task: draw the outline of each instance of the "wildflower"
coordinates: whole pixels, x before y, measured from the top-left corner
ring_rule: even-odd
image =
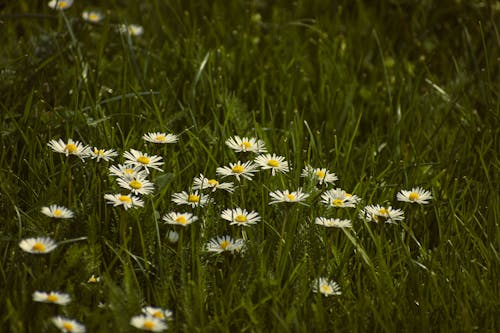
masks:
[[[86,332],[86,330],[85,326],[75,320],[60,316],[56,316],[51,319],[52,323],[57,327],[63,332],[78,333],[82,333]]]
[[[351,228],[352,224],[350,220],[348,219],[343,219],[333,218],[335,219],[322,217],[317,217],[315,220],[315,224],[321,225],[327,227],[347,228]]]
[[[174,143],[178,141],[178,139],[177,135],[157,132],[151,132],[143,135],[143,139],[149,142],[156,143],[165,143],[163,144],[170,143]]]
[[[62,206],[55,205],[51,205],[47,207],[42,207],[41,212],[45,215],[54,218],[68,219],[73,217],[74,213],[70,210]]]
[[[263,169],[271,169],[273,177],[277,172],[285,173],[289,171],[288,163],[283,156],[278,156],[274,154],[263,154],[256,157],[254,161],[258,165]]]
[[[151,316],[145,315],[139,315],[131,318],[130,322],[130,326],[131,325],[139,329],[155,332],[160,332],[166,330],[168,326],[165,322],[157,318]]]
[[[109,167],[109,171],[112,176],[115,176],[130,180],[137,178],[143,177],[147,177],[147,172],[144,170],[142,170],[142,166],[134,166],[130,164],[124,164],[126,165],[119,164],[116,166],[113,165]]]
[[[192,193],[187,193],[186,191],[182,191],[182,192],[172,194],[172,201],[179,205],[183,205],[184,204],[189,205],[193,208],[197,206],[202,207],[206,205],[210,202],[210,198],[206,195],[199,194],[198,190]]]
[[[35,254],[41,254],[48,253],[54,250],[58,246],[53,239],[46,237],[38,237],[36,238],[30,238],[21,240],[19,245],[23,251]]]
[[[237,152],[246,152],[263,153],[268,152],[263,141],[252,137],[252,138],[245,137],[241,138],[239,136],[235,136],[230,138],[225,141],[226,145]]]
[[[142,308],[141,312],[147,316],[149,316],[163,320],[173,320],[173,313],[171,310],[155,307],[147,306]]]
[[[248,226],[257,223],[261,218],[257,212],[253,211],[249,212],[246,209],[237,208],[233,209],[226,209],[221,213],[221,217],[226,220],[231,222],[230,225]]]
[[[391,224],[394,224],[400,221],[404,220],[404,212],[399,209],[394,209],[390,206],[386,207],[378,205],[369,205],[360,211],[359,216],[363,219],[368,221],[372,221],[376,223],[383,222]]]
[[[165,215],[162,219],[168,224],[179,225],[184,226],[184,227],[198,220],[198,217],[190,213],[184,213],[170,212]]]
[[[420,187],[417,187],[412,189],[411,191],[406,190],[402,190],[398,193],[397,194],[397,200],[407,202],[421,204],[428,204],[428,200],[431,200],[432,198],[431,192],[424,189]]]
[[[68,142],[66,143],[61,139],[57,140],[50,140],[47,145],[55,152],[61,153],[67,156],[71,155],[75,155],[83,160],[85,158],[89,156],[90,152],[90,147],[84,145],[78,141],[73,141],[72,139],[68,139]]]
[[[179,239],[179,233],[178,233],[175,231],[172,230],[168,232],[167,235],[168,240],[172,243],[176,243]]]
[[[210,239],[206,244],[206,250],[209,252],[214,252],[218,253],[227,252],[241,252],[244,245],[244,239],[238,239],[234,240],[231,236],[221,236],[223,237],[218,237]]]
[[[323,277],[322,277],[315,279],[313,283],[313,292],[320,293],[321,293],[326,296],[337,295],[341,295],[341,291],[339,286],[336,282]]]
[[[101,159],[106,162],[111,160],[112,161],[114,156],[115,157],[119,155],[118,154],[114,149],[104,150],[106,149],[99,149],[95,147],[94,148],[89,150],[89,155],[92,159],[96,159],[98,163]]]
[[[82,17],[85,21],[93,23],[97,23],[101,22],[104,18],[105,16],[101,12],[93,10],[87,10],[82,12]]]
[[[50,1],[49,1],[48,5],[51,9],[58,10],[65,10],[71,7],[73,3],[73,0],[52,0]]]
[[[218,167],[215,172],[220,175],[224,178],[228,176],[235,176],[238,181],[240,181],[240,176],[244,178],[249,180],[253,177],[255,172],[258,172],[257,165],[250,161],[243,163],[239,161],[236,163],[230,163],[230,166]]]
[[[214,192],[218,189],[224,190],[230,192],[231,194],[234,190],[234,186],[233,182],[227,182],[221,183],[215,179],[209,179],[203,176],[203,174],[200,174],[200,176],[195,178],[194,179],[193,185],[193,189],[198,190],[202,190],[207,188],[212,190],[210,192]]]
[[[333,207],[342,208],[349,207],[354,208],[360,200],[358,196],[350,194],[343,190],[339,188],[335,189],[332,189],[324,192],[321,196],[322,199],[321,202],[328,206]]]
[[[122,205],[126,211],[129,208],[143,207],[144,206],[144,202],[139,198],[135,196],[123,194],[105,194],[103,199],[106,199],[108,204],[113,204],[114,207]]]
[[[338,178],[335,173],[331,173],[330,171],[325,168],[314,168],[310,165],[306,165],[304,169],[302,170],[301,177],[309,177],[313,179],[319,183],[319,185],[322,185],[323,183],[328,184],[334,184],[334,182],[338,180]]]
[[[149,168],[156,169],[160,171],[164,171],[159,167],[163,164],[162,157],[154,155],[149,156],[148,154],[139,151],[132,148],[129,152],[126,152],[122,155],[127,159],[126,163],[130,164],[144,167],[147,173],[149,173]]]
[[[141,25],[135,24],[122,24],[118,26],[118,31],[122,33],[127,33],[132,36],[139,36],[143,34],[144,33],[144,29]]]
[[[100,282],[101,278],[99,276],[95,276],[94,273],[87,281],[87,283],[96,283]]]
[[[33,301],[39,302],[50,303],[61,305],[66,305],[70,303],[71,302],[71,298],[68,294],[64,293],[54,292],[50,292],[48,293],[39,291],[35,291],[32,296],[33,297]]]
[[[131,191],[131,193],[136,194],[148,195],[154,191],[154,185],[144,177],[136,177],[138,178],[130,179],[122,178],[118,178],[117,181],[120,187],[127,189]]]
[[[289,190],[283,190],[285,191],[278,190],[269,193],[270,196],[273,200],[268,203],[272,204],[284,202],[300,202],[304,201],[308,196],[309,198],[309,194],[305,193],[302,192],[302,188],[298,188],[298,190],[297,191],[289,192]]]

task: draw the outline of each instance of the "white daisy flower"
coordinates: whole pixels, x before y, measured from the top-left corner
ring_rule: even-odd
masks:
[[[75,320],[60,316],[56,316],[56,317],[51,318],[52,323],[62,331],[62,332],[67,333],[82,333],[86,332],[86,329],[84,325],[80,323]]]
[[[198,220],[198,217],[190,213],[184,213],[170,212],[165,215],[162,219],[168,224],[184,226],[184,227]]]
[[[302,170],[301,177],[308,177],[314,180],[320,184],[318,185],[322,185],[323,183],[328,184],[334,184],[338,179],[338,178],[335,173],[331,173],[330,171],[325,168],[314,168],[310,165],[306,165],[304,169]]]
[[[71,302],[71,298],[69,294],[57,292],[52,292],[46,293],[48,292],[35,291],[32,295],[33,301],[39,302],[50,303],[61,305],[66,305],[70,303]]]
[[[118,26],[118,31],[122,33],[127,33],[132,36],[139,36],[143,34],[144,33],[144,29],[141,25],[135,24],[122,24]]]
[[[230,222],[230,225],[247,226],[257,223],[261,218],[257,212],[253,211],[249,212],[246,209],[237,208],[233,209],[226,209],[221,213],[221,217],[226,220]]]
[[[192,208],[199,206],[199,207],[203,207],[209,203],[210,203],[210,199],[207,195],[199,194],[198,190],[193,192],[194,193],[187,193],[186,191],[182,191],[182,192],[172,194],[172,201],[177,204],[180,205],[186,204],[187,205],[191,205]]]
[[[428,204],[428,200],[431,200],[432,198],[431,192],[424,189],[420,187],[415,187],[417,188],[413,188],[410,190],[402,190],[398,193],[397,194],[397,200],[400,201],[421,204]]]
[[[351,228],[352,224],[350,220],[348,219],[329,218],[321,217],[317,217],[315,220],[315,224],[321,225],[327,227],[347,228]]]
[[[90,278],[87,281],[87,283],[97,283],[101,281],[101,277],[97,276],[96,277],[93,273]]]
[[[321,202],[330,207],[344,208],[348,207],[352,208],[356,206],[356,205],[361,199],[357,196],[349,193],[339,188],[331,189],[324,192],[321,196],[322,199]]]
[[[179,140],[178,139],[177,135],[158,132],[152,132],[144,134],[142,138],[146,141],[154,143],[160,143],[164,144],[169,143],[175,143]]]
[[[320,293],[326,296],[336,295],[340,295],[342,294],[339,286],[335,281],[322,277],[315,279],[313,283],[313,292],[318,293]]]
[[[227,146],[237,152],[244,152],[263,153],[267,152],[264,141],[251,137],[252,138],[245,137],[241,138],[237,135],[226,140],[225,142]]]
[[[46,237],[38,237],[36,238],[30,238],[21,240],[19,245],[23,251],[35,254],[41,254],[48,253],[54,250],[57,246],[56,242],[50,238]]]
[[[114,176],[130,180],[137,178],[143,177],[147,177],[148,173],[144,170],[142,170],[142,166],[136,166],[129,164],[121,165],[123,164],[118,164],[117,166],[113,165],[109,167],[109,171],[112,176]]]
[[[244,246],[244,239],[238,239],[234,240],[231,236],[226,236],[211,238],[206,244],[206,250],[209,252],[214,252],[218,253],[227,252],[241,252]]]
[[[224,178],[228,176],[235,176],[238,181],[240,181],[240,176],[246,179],[250,180],[254,175],[254,173],[258,172],[257,165],[250,161],[243,163],[239,161],[236,163],[230,163],[230,166],[219,167],[216,169],[216,173]]]
[[[383,222],[391,224],[394,224],[400,221],[404,220],[404,212],[400,209],[395,209],[390,206],[386,207],[378,205],[370,205],[365,207],[361,210],[359,214],[360,218],[364,219],[367,221],[372,221],[376,223]]]
[[[97,23],[101,22],[104,18],[105,16],[101,12],[94,10],[86,10],[82,12],[82,18],[86,21],[92,23]]]
[[[282,190],[277,190],[273,192],[270,192],[269,194],[272,200],[268,203],[271,205],[272,204],[286,202],[300,202],[304,201],[308,196],[309,198],[309,194],[305,193],[302,192],[302,188],[298,188],[298,190],[296,191],[290,192],[287,188],[287,190],[280,191]]]
[[[227,192],[233,193],[235,188],[233,182],[225,182],[221,183],[215,179],[211,179],[207,178],[202,174],[199,175],[201,176],[194,178],[193,185],[193,189],[196,190],[210,189],[212,193],[219,189],[222,190],[229,191]]]
[[[105,150],[107,149],[99,149],[95,147],[94,148],[89,150],[89,155],[92,159],[96,159],[98,163],[101,159],[104,161],[112,161],[114,156],[115,157],[119,155],[118,154],[114,149]]]
[[[160,171],[164,171],[160,167],[163,163],[161,156],[151,155],[151,156],[138,150],[132,149],[130,151],[123,154],[124,158],[127,159],[126,163],[129,164],[140,166],[144,167],[147,173],[149,173],[149,168],[156,169]]]
[[[50,1],[49,1],[48,5],[51,9],[58,10],[65,10],[71,7],[73,3],[73,0],[52,0]]]
[[[124,194],[105,194],[103,199],[106,199],[108,204],[113,204],[114,207],[122,205],[124,208],[126,210],[130,208],[144,207],[144,202],[138,197],[130,195]]]
[[[54,218],[68,219],[73,217],[74,213],[70,210],[65,207],[56,205],[49,205],[51,206],[46,206],[41,208],[41,212],[45,215]]]
[[[138,194],[147,195],[153,192],[154,191],[154,187],[153,183],[152,183],[144,177],[136,177],[138,178],[130,179],[122,178],[118,178],[117,181],[120,187],[127,189],[131,191],[131,193],[138,195]]]
[[[277,172],[285,173],[289,171],[288,163],[283,156],[279,156],[275,154],[264,154],[256,157],[254,162],[262,168],[260,169],[270,169],[274,177]]]
[[[169,320],[167,321],[173,320],[173,313],[171,310],[159,308],[159,307],[146,306],[141,309],[142,313],[146,315],[146,316],[150,316],[161,320]]]
[[[164,321],[154,317],[146,315],[139,315],[131,318],[130,323],[130,325],[142,330],[156,332],[160,332],[166,330],[168,326],[167,325]]]
[[[72,139],[68,139],[68,142],[66,143],[61,139],[57,140],[50,140],[47,145],[55,152],[61,153],[67,156],[71,155],[75,155],[83,160],[85,158],[89,156],[90,152],[90,147],[84,145],[78,141],[73,141]]]

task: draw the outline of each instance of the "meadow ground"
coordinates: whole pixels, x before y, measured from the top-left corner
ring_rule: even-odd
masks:
[[[0,5],[0,143],[0,332],[79,332],[84,324],[88,332],[133,332],[141,329],[189,332],[243,332],[500,331],[500,277],[499,119],[500,3],[496,1],[378,1],[271,1],[192,1],[170,0],[136,1],[62,1],[60,10],[50,8],[45,1],[18,0]]]

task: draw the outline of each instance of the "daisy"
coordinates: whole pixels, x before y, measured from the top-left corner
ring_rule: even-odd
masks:
[[[350,220],[348,219],[329,218],[321,217],[317,217],[315,220],[315,224],[321,225],[327,227],[347,228],[351,228],[352,224]]]
[[[82,17],[85,21],[93,23],[97,23],[101,22],[104,18],[105,16],[101,12],[93,10],[87,10],[82,12]]]
[[[141,312],[147,316],[149,316],[163,320],[173,320],[173,313],[171,310],[155,307],[147,306],[142,308]]]
[[[394,224],[400,221],[404,220],[404,212],[400,209],[394,209],[390,206],[386,207],[378,205],[369,205],[360,211],[359,216],[363,219],[368,221],[372,221],[376,223],[383,222],[391,224]]]
[[[82,160],[90,155],[90,147],[84,145],[78,141],[73,141],[72,139],[68,139],[68,142],[66,143],[61,139],[57,140],[50,140],[47,145],[55,152],[61,153],[67,155],[65,156],[74,155],[80,157]]]
[[[239,161],[236,163],[230,163],[230,166],[219,167],[216,169],[216,173],[224,178],[228,176],[235,176],[238,181],[240,181],[240,176],[246,179],[250,180],[254,175],[254,173],[258,172],[257,165],[250,161],[243,163]]]
[[[50,2],[49,0],[48,6],[52,9],[59,10],[63,10],[67,9],[71,7],[73,3],[73,0],[51,0]]]
[[[33,300],[34,301],[38,302],[51,303],[61,305],[66,305],[70,303],[72,298],[68,295],[70,294],[55,292],[50,292],[48,293],[39,291],[35,291],[32,296]]]
[[[260,169],[271,169],[272,175],[275,176],[276,172],[284,173],[289,172],[288,163],[283,156],[278,156],[274,154],[263,154],[255,158],[254,162],[262,168]]]
[[[178,139],[177,135],[157,132],[151,132],[143,135],[143,139],[149,142],[156,143],[165,143],[163,144],[170,143],[174,143],[178,141]]]
[[[113,204],[114,207],[122,205],[126,211],[129,208],[143,207],[144,206],[144,202],[139,198],[135,196],[123,194],[105,194],[103,199],[106,199],[108,204]]]
[[[309,194],[305,193],[302,192],[302,188],[298,188],[298,190],[297,191],[289,192],[289,190],[283,190],[285,191],[278,190],[269,193],[270,196],[273,200],[269,202],[270,206],[272,204],[284,202],[300,202],[304,201],[308,196],[309,198]]]
[[[184,227],[198,220],[198,217],[190,213],[184,213],[170,212],[165,215],[162,219],[168,224],[179,225],[184,226]],[[178,240],[178,236],[177,234],[177,238]]]
[[[19,245],[23,251],[35,254],[41,254],[48,253],[54,250],[58,246],[53,239],[46,237],[38,237],[36,238],[30,238],[21,240]]]
[[[221,217],[226,220],[231,222],[230,225],[247,226],[257,223],[261,218],[257,212],[253,211],[249,212],[246,209],[237,208],[233,209],[226,209],[221,213]]]
[[[323,183],[328,184],[334,184],[334,182],[338,180],[338,178],[335,173],[331,173],[330,171],[325,168],[314,168],[310,165],[306,165],[304,169],[302,171],[301,177],[309,177],[313,179],[319,183],[319,185],[322,185]]]
[[[93,274],[87,281],[87,283],[96,283],[100,282],[101,278],[102,277],[96,276]]]
[[[313,292],[320,293],[321,293],[326,296],[337,295],[341,295],[341,291],[339,286],[336,282],[323,277],[322,277],[315,279],[313,283]]]
[[[341,208],[349,207],[354,208],[360,200],[358,196],[350,194],[343,190],[339,188],[335,189],[332,189],[324,192],[321,196],[322,199],[321,202],[330,207],[334,207]]]
[[[126,163],[130,164],[144,167],[147,173],[149,173],[149,168],[156,169],[160,171],[164,171],[160,167],[163,163],[161,156],[152,155],[150,156],[147,154],[134,149],[132,149],[128,152],[126,152],[122,155],[127,159]]]
[[[240,138],[239,136],[235,136],[230,138],[225,141],[226,145],[237,152],[246,152],[263,153],[268,152],[263,141],[252,137],[250,138],[246,137]]]
[[[52,323],[57,327],[63,332],[78,333],[82,333],[86,332],[86,330],[85,326],[78,322],[72,319],[67,318],[60,316],[56,316],[51,319]]]
[[[116,166],[113,165],[109,167],[109,171],[112,176],[115,176],[130,180],[141,177],[147,177],[147,173],[144,169],[143,171],[141,166],[134,166],[130,164],[124,164],[126,165],[119,164]]]
[[[111,160],[112,161],[114,156],[115,157],[119,155],[118,154],[114,149],[104,150],[106,149],[99,149],[95,147],[94,148],[89,150],[89,155],[92,159],[96,159],[98,163],[101,159],[106,162]]]
[[[138,194],[147,195],[153,192],[154,190],[154,185],[144,177],[136,177],[138,178],[130,179],[122,178],[118,178],[117,181],[120,187],[127,189],[131,191],[131,193],[138,195]]]
[[[131,318],[130,323],[130,325],[142,330],[156,332],[160,332],[166,330],[168,326],[165,322],[155,317],[150,316],[146,315],[139,315]]]
[[[224,236],[220,237],[213,238],[206,243],[206,250],[209,252],[214,252],[218,253],[227,252],[241,252],[244,245],[244,239],[239,239],[235,240],[230,236]]]
[[[197,190],[210,189],[212,193],[213,192],[214,192],[218,189],[224,190],[229,192],[232,193],[234,192],[234,183],[232,182],[227,182],[221,183],[215,179],[209,179],[207,178],[202,174],[199,175],[201,176],[194,178],[193,185],[193,189]]]
[[[193,208],[197,206],[202,207],[206,205],[210,202],[210,198],[206,195],[199,194],[198,190],[193,192],[194,193],[187,193],[186,191],[182,191],[182,192],[172,194],[172,201],[179,205],[183,205],[184,204],[189,205]]]
[[[431,200],[432,198],[431,192],[424,189],[420,187],[417,187],[412,189],[411,191],[406,190],[402,190],[398,193],[397,194],[397,200],[407,202],[421,204],[428,204],[428,200]]]
[[[49,206],[43,207],[42,206],[41,211],[44,215],[54,218],[68,219],[73,217],[74,213],[70,210],[62,206],[55,205],[51,205]]]
[[[167,235],[168,240],[172,243],[176,243],[179,239],[179,233],[175,231],[172,230],[168,232]]]
[[[144,33],[144,29],[141,25],[135,24],[122,24],[118,26],[118,31],[122,33],[127,33],[132,36],[139,36],[143,34]]]

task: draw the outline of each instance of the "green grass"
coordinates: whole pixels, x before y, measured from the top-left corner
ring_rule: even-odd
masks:
[[[89,332],[134,332],[128,321],[146,305],[162,306],[175,312],[169,330],[191,332],[472,331],[489,332],[500,331],[500,196],[499,5],[492,1],[383,1],[371,6],[368,1],[107,1],[105,21],[93,26],[80,18],[86,4],[77,0],[69,10],[56,13],[43,2],[20,0],[0,7],[0,119],[1,123],[0,186],[0,332],[56,332],[48,317],[61,314],[84,323]],[[215,192],[216,205],[192,210],[201,219],[182,230],[162,223],[161,217],[169,211],[192,211],[174,204],[170,195],[190,188],[193,178],[201,173],[214,178],[217,167],[248,158],[231,151],[223,142],[232,135],[255,136],[265,141],[269,151],[284,156],[292,168],[289,173],[273,177],[263,170],[250,181],[243,181],[233,195]],[[116,181],[107,175],[109,163],[69,158],[51,151],[46,143],[58,138],[78,140],[92,146],[116,149],[120,154],[132,148],[164,157],[163,172],[151,172],[156,192],[144,197],[145,207],[124,212],[107,204],[102,195],[119,191]],[[328,211],[320,201],[320,190],[299,176],[305,164],[328,168],[340,177],[335,185],[364,199],[356,208]],[[220,219],[221,210],[237,207],[258,211],[263,220],[246,229],[247,247],[243,255],[213,255],[204,250],[205,243],[214,236],[242,237],[241,229]],[[405,210],[405,220],[397,224],[376,224],[358,219],[358,211],[368,204],[384,204]],[[306,205],[268,205],[270,190],[303,187],[311,193]],[[60,246],[48,255],[31,255],[17,246],[22,238],[53,236]],[[417,186],[431,190],[434,198],[429,205],[415,207],[395,201],[397,191]],[[34,290],[67,292],[74,300],[65,307],[32,302]],[[312,292],[312,281],[321,275],[339,282],[343,295],[327,297]],[[154,131],[177,133],[180,141],[165,148],[145,143],[141,135]],[[61,204],[76,212],[72,221],[54,221],[40,213],[41,206]],[[314,224],[315,217],[326,215],[352,219],[353,229],[324,229]],[[138,37],[117,33],[116,24],[141,23],[146,33]],[[170,229],[181,232],[177,244],[167,241]],[[127,246],[120,237],[121,222],[126,222]],[[98,284],[86,283],[92,274],[102,277]]]

